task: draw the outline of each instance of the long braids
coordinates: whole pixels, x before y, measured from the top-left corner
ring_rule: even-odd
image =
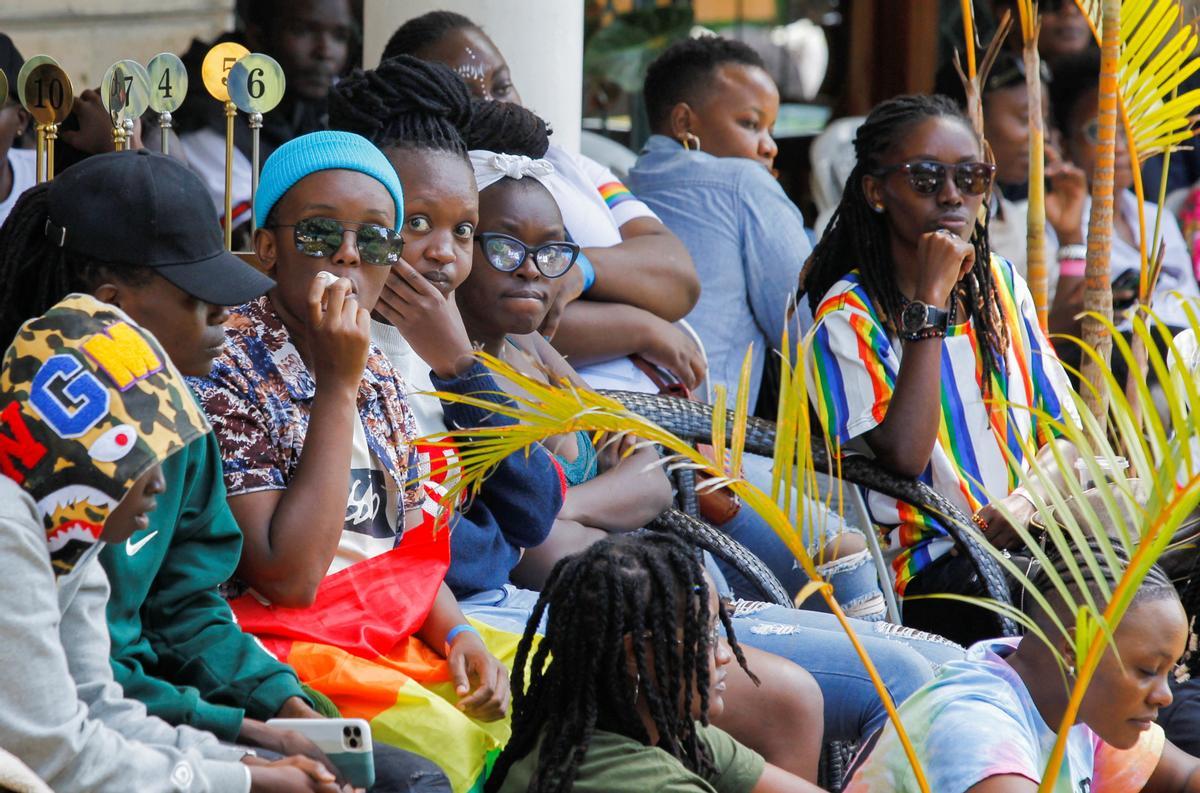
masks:
[[[466,159],[467,147],[459,130],[469,125],[471,116],[471,99],[465,84],[457,74],[444,65],[404,55],[384,60],[375,70],[357,70],[339,82],[331,91],[329,101],[330,128],[358,133],[382,148],[439,150],[459,154]]]
[[[145,266],[99,261],[55,245],[45,234],[50,210],[50,181],[29,188],[18,198],[0,229],[0,348],[7,347],[24,321],[43,314],[71,292],[89,292],[106,280],[114,279],[136,287],[147,283],[154,277],[154,270]]]
[[[708,607],[709,589],[699,562],[685,543],[666,534],[640,533],[610,537],[558,563],[549,577],[530,618],[514,659],[512,737],[496,763],[484,790],[497,792],[514,764],[541,743],[529,793],[560,793],[571,790],[595,730],[616,732],[642,742],[650,740],[636,709],[637,689],[644,696],[658,735],[658,746],[697,774],[713,771],[713,761],[697,734],[692,717],[693,687],[699,694],[700,722],[707,724],[710,640],[708,623],[716,615],[726,627],[728,640],[741,666],[749,673],[725,608],[713,616]],[[638,677],[634,686],[629,685],[626,636],[635,639],[630,643]],[[545,635],[529,660],[538,626],[548,613]]]
[[[856,267],[863,285],[885,326],[897,333],[904,300],[896,282],[886,216],[872,210],[862,187],[863,176],[877,174],[883,157],[911,126],[930,117],[956,118],[970,129],[970,123],[951,99],[936,95],[905,95],[884,102],[875,107],[858,130],[854,143],[857,162],[847,181],[842,198],[825,232],[802,271],[802,289],[806,292],[814,314],[829,289]],[[977,219],[971,241],[975,250],[975,266],[958,287],[980,341],[985,393],[990,392],[991,375],[1002,375],[1009,338],[990,259],[990,248],[986,225]]]

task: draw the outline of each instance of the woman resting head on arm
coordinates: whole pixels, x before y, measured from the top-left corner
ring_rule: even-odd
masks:
[[[749,675],[726,608],[693,551],[675,537],[648,533],[608,538],[556,564],[537,603],[519,648],[514,669],[516,697],[512,738],[500,756],[485,789],[504,793],[557,791],[716,790],[722,793],[818,790],[802,780],[773,766],[708,722],[725,710],[725,667],[736,658]],[[545,630],[531,662],[527,664],[542,615],[548,615]]]
[[[536,332],[554,298],[559,278],[571,268],[580,248],[567,240],[558,207],[548,189],[539,181],[553,168],[543,160],[483,151],[471,152],[480,189],[480,223],[476,233],[476,245],[480,258],[455,295],[470,339],[487,352],[509,362],[531,376],[546,382],[568,380],[583,386],[572,368]],[[570,488],[548,540],[526,551],[512,578],[526,587],[538,588],[555,562],[611,533],[641,528],[670,505],[670,484],[661,469],[645,470],[657,461],[657,453],[649,447],[621,456],[629,441],[596,448],[585,431],[550,439],[545,445],[560,458]],[[516,385],[502,380],[501,387],[516,393]],[[616,505],[610,493],[621,492],[626,496]]]
[[[900,710],[933,790],[961,790],[973,793],[1034,793],[1040,781],[1081,660],[1074,655],[1074,610],[1067,605],[1043,570],[1034,576],[1034,587],[1047,595],[1053,614],[1032,603],[1028,614],[1054,644],[1054,652],[1035,636],[981,642],[970,649],[967,660],[947,663],[932,681],[907,700]],[[1143,581],[1091,680],[1070,735],[1057,791],[1200,791],[1200,763],[1166,741],[1155,719],[1173,699],[1167,683],[1186,647],[1189,626],[1177,592],[1161,569],[1153,566]],[[892,727],[886,726],[873,746],[868,745],[846,790],[851,793],[918,790]],[[1091,568],[1079,559],[1073,560],[1101,609],[1129,559],[1117,548],[1119,567],[1110,567],[1093,539],[1088,542],[1107,584],[1102,589]],[[1069,582],[1073,601],[1082,598],[1066,561],[1050,547],[1048,553],[1059,576]],[[1066,659],[1066,675],[1056,656]]]

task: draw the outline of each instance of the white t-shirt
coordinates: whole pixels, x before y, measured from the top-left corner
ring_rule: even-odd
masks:
[[[1027,244],[1028,200],[1011,201],[999,195],[994,195],[992,205],[992,216],[987,229],[991,251],[1009,260],[1018,274],[1028,281]],[[1057,242],[1052,228],[1046,223],[1047,232],[1044,239],[1048,305],[1052,303],[1056,292],[1060,268],[1057,259]]]
[[[415,421],[418,435],[425,436],[447,431],[443,408],[440,401],[428,393],[436,390],[431,381],[431,369],[415,352],[396,327],[373,319],[371,323],[371,338],[402,377],[411,390],[406,393],[408,404]]]
[[[11,211],[17,199],[23,192],[36,184],[36,152],[31,149],[20,149],[10,148],[7,159],[8,164],[11,169],[13,176],[12,188],[7,197],[0,201],[0,223],[3,223]]]
[[[181,135],[180,141],[186,155],[188,166],[201,177],[213,201],[219,218],[223,218],[224,212],[225,178],[225,137],[213,129],[205,127],[199,130]],[[250,219],[252,209],[250,205],[251,183],[251,163],[235,146],[233,153],[233,180],[232,213],[235,219],[234,228]]]
[[[1170,327],[1185,328],[1190,325],[1181,301],[1200,298],[1200,291],[1193,268],[1190,251],[1173,214],[1168,211],[1161,214],[1161,241],[1165,249],[1162,268],[1152,299],[1152,308],[1160,320]],[[1114,233],[1111,240],[1110,276],[1112,280],[1131,270],[1140,272],[1140,251],[1137,245],[1130,245]],[[1125,190],[1114,196],[1114,213],[1119,213],[1138,236],[1139,224],[1136,196],[1130,191]],[[1156,224],[1160,222],[1159,209],[1155,202],[1145,201],[1145,227],[1149,236],[1153,235]],[[1085,228],[1090,216],[1091,198],[1087,196],[1082,207],[1082,217]],[[1046,230],[1048,246],[1052,240],[1057,250],[1057,238],[1048,223]],[[1124,331],[1131,326],[1127,319],[1120,327]],[[1154,252],[1150,250],[1149,254],[1153,262]]]
[[[658,218],[644,203],[636,199],[624,184],[608,169],[584,156],[552,144],[545,157],[555,166],[555,171],[544,182],[554,197],[573,241],[584,247],[610,247],[622,242],[620,225],[641,217]],[[615,359],[577,368],[580,375],[592,388],[629,390],[657,394],[658,388],[627,356]]]
[[[350,480],[344,528],[339,540],[338,548],[327,574],[333,574],[358,562],[377,556],[394,548],[401,533],[397,532],[399,493],[393,481],[370,452],[361,421],[355,421],[351,459]]]

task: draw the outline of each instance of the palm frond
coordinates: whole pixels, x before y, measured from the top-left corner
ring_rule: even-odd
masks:
[[[1108,421],[1099,420],[1086,409],[1083,397],[1075,397],[1079,421],[1058,419],[1024,406],[1012,405],[1013,409],[1033,410],[1036,421],[1047,425],[1079,453],[1085,475],[1098,485],[1085,493],[1073,461],[1056,444],[1052,462],[1036,456],[1037,450],[1025,442],[1021,451],[1028,464],[1020,478],[1037,509],[1043,532],[1037,537],[1009,515],[1031,557],[1040,563],[1050,591],[1039,590],[1025,569],[988,544],[986,549],[1020,586],[1025,598],[1053,616],[1049,600],[1056,598],[1074,618],[1070,625],[1054,615],[1051,635],[1030,634],[1048,645],[1063,670],[1072,664],[1076,670],[1065,715],[1040,790],[1051,791],[1061,765],[1067,732],[1076,719],[1080,703],[1106,650],[1115,650],[1114,635],[1148,570],[1172,544],[1176,533],[1200,503],[1200,474],[1190,446],[1200,427],[1191,407],[1200,392],[1197,372],[1180,369],[1182,359],[1169,335],[1150,310],[1142,308],[1133,316],[1133,330],[1146,352],[1147,366],[1163,386],[1167,423],[1153,409],[1140,416],[1107,366],[1102,379],[1092,385],[1110,396]],[[1116,354],[1132,366],[1135,352],[1107,318],[1092,317],[1106,327],[1116,344]],[[1145,378],[1136,377],[1136,401],[1150,404]],[[1137,480],[1126,479],[1114,462],[1125,456]],[[1172,371],[1154,339],[1154,333],[1173,356],[1177,367]],[[1190,305],[1186,309],[1195,333],[1200,334],[1200,318]],[[1004,611],[1029,629],[1032,625],[999,603],[987,607]],[[1085,358],[1099,358],[1097,350],[1082,344]],[[1051,557],[1062,559],[1063,569],[1057,572],[1048,563]],[[1069,659],[1056,649],[1064,644],[1073,648]],[[1124,571],[1112,582],[1105,571]],[[1118,553],[1131,561],[1121,565]]]
[[[1141,163],[1154,156],[1172,152],[1195,135],[1195,110],[1200,104],[1200,88],[1178,93],[1183,83],[1200,69],[1200,60],[1194,56],[1200,39],[1195,22],[1185,22],[1185,11],[1179,0],[1123,0],[1120,5],[1120,46],[1118,68],[1118,104],[1133,166],[1134,190],[1138,197],[1140,251],[1142,263],[1140,295],[1143,303],[1149,303],[1155,280],[1151,272],[1154,262],[1149,252],[1157,251],[1160,239],[1157,227],[1152,238],[1147,238],[1144,206],[1145,198],[1140,169]],[[1103,39],[1103,0],[1075,0],[1087,17],[1098,43]]]
[[[457,449],[454,481],[441,501],[445,510],[469,493],[473,493],[506,456],[524,451],[550,437],[580,431],[630,434],[665,450],[662,465],[691,468],[712,477],[705,486],[730,488],[747,507],[756,511],[787,546],[812,582],[801,592],[805,597],[818,593],[835,616],[866,669],[899,734],[921,790],[928,793],[928,784],[895,706],[877,670],[802,541],[803,530],[789,516],[793,484],[806,482],[813,469],[806,377],[787,356],[780,356],[781,412],[775,450],[776,472],[771,494],[765,493],[737,475],[737,465],[726,467],[725,393],[719,388],[713,422],[714,460],[709,460],[688,443],[608,397],[564,382],[551,385],[526,375],[496,357],[478,351],[477,358],[500,379],[510,381],[525,397],[494,401],[487,394],[471,395],[437,392],[439,399],[474,406],[514,420],[515,424],[460,429],[418,442]],[[752,350],[748,350],[743,364],[732,429],[732,462],[739,463],[745,443]],[[785,507],[775,497],[783,493]],[[786,334],[783,349],[789,349]],[[802,517],[807,510],[795,510]]]

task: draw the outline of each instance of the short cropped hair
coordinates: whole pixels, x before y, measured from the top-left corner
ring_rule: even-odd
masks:
[[[671,109],[679,102],[694,102],[715,69],[727,63],[766,68],[763,60],[755,50],[741,42],[712,34],[684,40],[671,45],[648,66],[643,92],[651,130],[661,131],[668,121]]]

